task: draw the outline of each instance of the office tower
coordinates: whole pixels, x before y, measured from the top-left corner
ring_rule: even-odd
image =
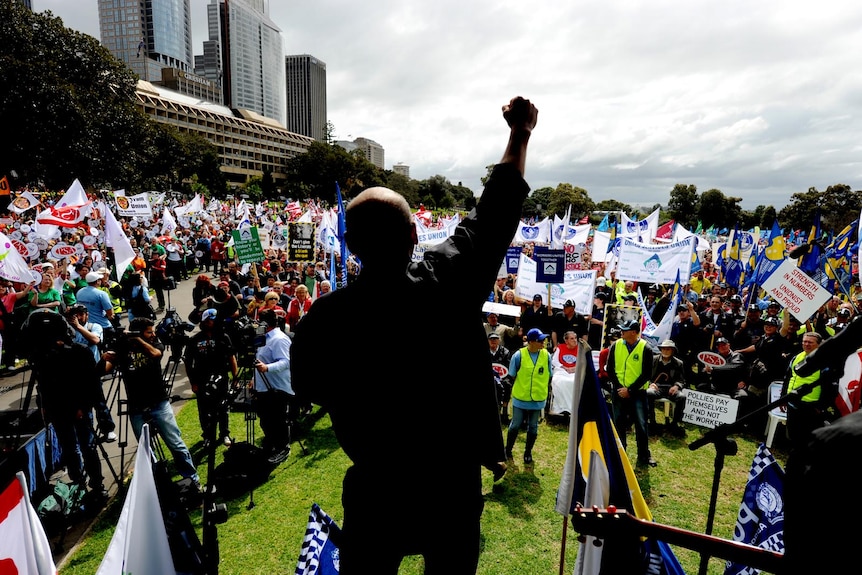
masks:
[[[144,81],[161,82],[163,68],[173,68],[186,72],[192,72],[192,41],[190,0],[98,0],[101,43],[116,57],[122,61]]]
[[[410,169],[409,165],[401,164],[403,163],[397,163],[399,164],[394,164],[392,169],[394,173],[402,175],[409,178],[410,176]]]
[[[209,40],[204,43],[204,58],[195,59],[201,64],[195,71],[206,78],[222,83],[224,105],[234,109],[247,109],[285,125],[285,74],[283,45],[281,31],[269,17],[269,4],[267,0],[212,0],[207,9]]]
[[[327,118],[326,93],[326,64],[313,56],[307,55],[287,55],[285,59],[286,99],[286,120],[285,127],[290,131],[311,137],[319,141],[324,141]]]
[[[369,162],[381,169],[384,169],[384,148],[378,143],[367,138],[359,137],[354,140],[354,144],[362,151]]]

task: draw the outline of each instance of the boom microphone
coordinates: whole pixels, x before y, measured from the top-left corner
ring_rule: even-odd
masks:
[[[831,367],[843,368],[846,358],[859,349],[862,344],[862,316],[857,314],[839,333],[831,337],[797,364],[794,370],[799,377],[806,377],[824,368]]]

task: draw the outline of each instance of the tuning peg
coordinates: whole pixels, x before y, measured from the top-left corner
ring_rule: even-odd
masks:
[[[601,539],[597,538],[595,538],[592,543],[593,543],[593,546],[597,547],[601,547],[603,546],[603,542]]]

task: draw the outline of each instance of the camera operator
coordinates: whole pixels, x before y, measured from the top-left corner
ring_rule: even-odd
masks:
[[[200,488],[199,479],[192,457],[181,436],[162,378],[161,359],[165,348],[156,336],[154,322],[147,318],[135,318],[130,324],[128,332],[115,340],[111,349],[102,355],[108,372],[116,365],[123,377],[128,401],[128,409],[135,437],[139,439],[143,423],[150,423],[150,428],[156,427],[173,456],[177,470],[182,477],[192,479],[198,489]]]
[[[73,341],[85,345],[93,355],[94,359],[98,365],[101,358],[101,346],[103,342],[103,330],[99,325],[88,321],[89,317],[88,309],[83,304],[76,304],[67,308],[65,316],[74,333]],[[112,442],[117,441],[116,426],[106,400],[100,383],[96,399],[95,408],[98,425],[101,435],[100,439],[104,442]]]
[[[216,425],[219,432],[219,441],[228,447],[232,443],[229,430],[229,407],[227,403],[229,387],[228,372],[236,380],[238,373],[238,365],[231,339],[223,331],[215,329],[217,313],[215,309],[207,309],[202,314],[198,332],[187,342],[184,359],[189,380],[196,395],[199,419],[205,444],[215,439]]]
[[[269,451],[268,461],[272,464],[278,464],[288,457],[290,450],[290,411],[294,398],[294,394],[291,384],[290,361],[290,352],[291,340],[279,327],[279,318],[274,310],[262,310],[258,318],[266,325],[266,344],[258,349],[254,366],[256,370],[254,387],[255,391],[254,406],[260,420],[260,425],[264,434],[263,447]]]
[[[77,483],[88,483],[91,495],[100,500],[106,499],[108,494],[104,486],[100,459],[97,451],[93,426],[93,409],[101,392],[101,382],[95,359],[86,346],[73,342],[67,322],[60,316],[52,312],[36,312],[29,317],[24,329],[24,339],[30,349],[30,359],[38,386],[38,403],[46,422],[53,425],[61,449],[63,461],[70,479]]]

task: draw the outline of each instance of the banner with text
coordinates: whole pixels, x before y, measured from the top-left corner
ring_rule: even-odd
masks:
[[[803,324],[831,297],[830,293],[794,264],[792,260],[786,259],[769,277],[761,287]]]
[[[622,238],[617,273],[617,277],[621,279],[648,283],[673,284],[677,279],[677,272],[679,272],[679,280],[681,285],[688,283],[690,275],[690,263],[695,244],[694,235],[679,241],[669,244],[644,244],[628,238]]]

